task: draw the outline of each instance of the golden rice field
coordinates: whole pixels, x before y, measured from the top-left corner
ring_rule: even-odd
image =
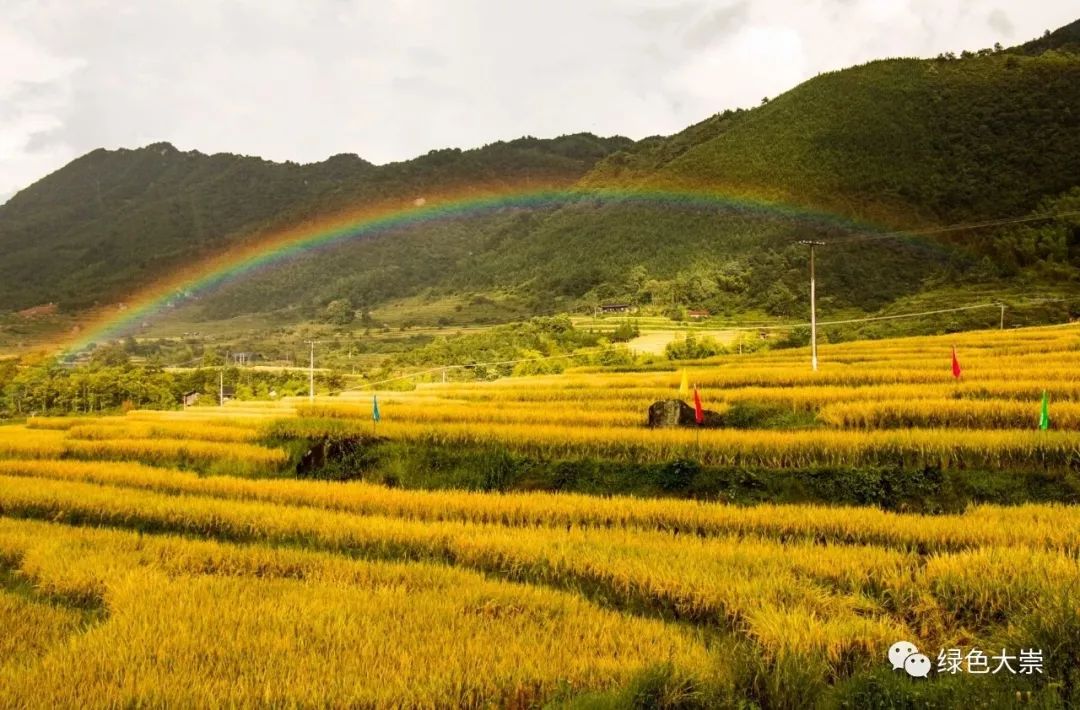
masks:
[[[454,449],[495,443],[519,455],[571,460],[586,457],[638,463],[685,457],[713,466],[775,469],[796,478],[816,466],[892,465],[1007,471],[1066,484],[1080,473],[1080,327],[1062,327],[824,346],[820,373],[809,373],[804,351],[775,351],[687,365],[688,379],[699,385],[707,408],[731,416],[763,403],[798,416],[793,427],[651,430],[643,426],[647,404],[679,395],[680,370],[636,372],[572,371],[563,375],[422,386],[410,392],[379,392],[382,422],[371,422],[371,392],[299,401],[93,417],[39,418],[0,427],[0,673],[0,707],[683,707],[853,707],[1003,705],[1019,698],[1044,708],[1080,702],[1080,507],[1054,501],[975,506],[930,516],[870,507],[787,504],[741,506],[712,501],[523,491],[410,490],[361,481],[298,480],[292,473],[298,454],[294,439],[331,434]],[[940,648],[1042,648],[1046,661],[1041,675],[908,678],[891,671],[885,651],[898,640],[911,641],[934,660]],[[1051,430],[1038,430],[1042,390],[1051,397]],[[949,367],[954,343],[965,370],[954,383]]]
[[[579,371],[558,375],[506,379],[488,383],[422,385],[413,391],[381,393],[379,436],[451,446],[493,442],[531,456],[588,457],[644,462],[686,457],[709,465],[799,469],[816,466],[896,465],[953,468],[1009,467],[1018,470],[1075,471],[1080,453],[1080,327],[1074,326],[853,343],[823,347],[820,371],[810,371],[805,350],[774,351],[744,356],[727,356],[685,368],[690,383],[699,385],[705,407],[723,414],[747,405],[769,407],[816,419],[814,425],[781,429],[645,430],[645,410],[653,401],[677,397],[682,375],[679,368],[649,372]],[[279,422],[279,431],[320,435],[370,432],[371,392],[354,392],[308,404],[303,400],[293,405],[304,418]],[[1051,430],[1038,429],[1043,391],[1051,399]],[[956,346],[963,376],[956,380],[951,373],[951,349]]]

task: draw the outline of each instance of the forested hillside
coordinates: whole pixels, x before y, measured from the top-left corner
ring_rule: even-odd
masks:
[[[605,158],[580,182],[584,188],[691,190],[780,203],[851,218],[886,229],[921,228],[997,218],[1080,209],[1075,159],[1080,155],[1080,55],[1070,52],[1072,26],[1010,51],[996,48],[927,60],[887,60],[819,76],[750,111],[725,111],[668,138],[648,138]],[[309,294],[311,306],[345,296],[361,308],[425,290],[450,293],[511,291],[541,314],[617,298],[672,308],[703,307],[724,314],[757,307],[780,316],[802,311],[806,254],[798,239],[842,237],[842,231],[816,221],[747,210],[580,199],[537,213],[508,210],[469,223],[431,227],[339,248],[332,263],[321,255],[302,259],[276,273],[230,285],[205,306],[208,316],[234,315],[260,301],[279,308],[295,302],[275,285],[320,282]],[[1072,283],[1080,265],[1080,219],[1072,217],[1016,227],[952,233],[933,239],[854,242],[822,251],[823,308],[877,309],[896,299],[938,284],[984,284],[1025,278]]]
[[[750,111],[726,111],[668,138],[647,139],[602,161],[584,181],[594,185],[626,184],[708,186],[719,192],[757,195],[860,217],[888,221],[902,227],[1019,214],[1079,184],[1072,165],[1080,151],[1080,25],[1080,20],[1014,49],[993,48],[944,54],[932,60],[890,59],[820,75]]]
[[[599,158],[632,142],[624,138],[601,139],[587,133],[548,140],[524,138],[467,151],[452,149],[433,151],[417,159],[377,167],[352,154],[341,154],[315,164],[276,163],[252,157],[179,151],[166,142],[135,150],[95,150],[25,189],[0,208],[0,247],[6,256],[0,263],[0,310],[15,310],[51,301],[71,309],[122,298],[132,290],[192,260],[211,254],[238,240],[274,228],[363,203],[395,199],[409,202],[429,191],[449,190],[478,183],[519,182],[570,184],[586,172]]]
[[[1034,57],[1001,52],[960,59],[944,57],[936,60],[887,60],[819,76],[749,112],[730,118],[730,127],[723,130],[724,116],[716,119],[715,135],[690,147],[659,166],[650,165],[661,143],[646,155],[646,183],[708,185],[722,191],[754,194],[905,226],[1017,215],[1033,208],[1044,197],[1061,193],[1076,185],[1075,157],[1080,154],[1080,56],[1050,50]],[[596,181],[622,178],[623,155],[617,154],[602,164],[590,179]]]
[[[360,311],[403,297],[510,295],[532,313],[550,313],[619,298],[667,309],[701,306],[723,314],[758,308],[779,316],[801,312],[805,277],[805,238],[841,238],[849,228],[907,229],[1080,210],[1080,55],[1077,51],[1078,22],[1018,47],[981,49],[927,59],[890,59],[820,75],[750,110],[724,111],[668,138],[604,139],[585,134],[551,140],[523,139],[471,151],[439,150],[412,161],[379,167],[345,154],[315,165],[274,164],[254,158],[179,152],[164,143],[133,151],[95,151],[21,193],[0,209],[0,245],[8,256],[0,267],[0,310],[56,301],[68,309],[115,298],[184,262],[268,230],[351,206],[399,200],[403,207],[422,195],[477,184],[547,184],[625,190],[693,191],[786,207],[780,211],[693,203],[596,200],[586,194],[536,208],[508,207],[471,218],[441,221],[371,236],[298,258],[204,294],[187,309],[198,319],[289,309],[295,317],[313,317],[331,301],[346,299]],[[1080,217],[1072,215],[1044,222],[920,238],[838,242],[821,252],[823,308],[872,310],[935,285],[1014,283],[1018,278],[1075,287],[1080,265]],[[801,210],[838,219],[799,216]]]

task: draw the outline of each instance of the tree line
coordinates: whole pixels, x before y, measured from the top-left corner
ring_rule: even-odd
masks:
[[[225,366],[188,369],[167,369],[159,366],[138,364],[131,361],[119,345],[98,348],[87,362],[72,365],[55,358],[30,364],[13,359],[0,361],[0,417],[17,418],[36,415],[109,412],[138,408],[177,409],[182,407],[184,394],[199,393],[200,404],[217,403],[222,385],[236,399],[268,399],[306,394],[309,386],[308,374],[300,370],[264,371]],[[316,372],[316,389],[323,392],[341,390],[345,380],[338,372]]]

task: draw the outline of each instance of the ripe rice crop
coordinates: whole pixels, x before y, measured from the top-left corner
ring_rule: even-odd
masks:
[[[287,460],[286,454],[281,450],[245,443],[205,441],[192,439],[128,438],[81,439],[68,437],[79,428],[68,430],[33,430],[18,426],[0,427],[0,458],[80,459],[132,461],[189,467],[206,471],[227,472],[243,475],[266,474],[278,471]]]
[[[288,461],[285,452],[251,444],[223,443],[193,440],[159,439],[130,439],[80,440],[70,439],[63,443],[62,456],[80,459],[134,461],[189,467],[211,472],[221,472],[242,475],[272,474]]]
[[[0,475],[92,483],[172,494],[186,494],[241,501],[253,501],[432,522],[456,521],[517,527],[585,528],[654,531],[700,536],[751,535],[873,545],[930,552],[972,549],[983,544],[1043,548],[1080,553],[1080,509],[1050,505],[1033,505],[1010,507],[979,506],[957,515],[902,515],[870,508],[759,505],[749,508],[693,501],[539,493],[490,494],[460,491],[407,491],[357,482],[344,485],[304,481],[276,480],[248,480],[230,477],[206,477],[133,463],[25,460],[0,460]]]
[[[826,645],[848,648],[860,658],[869,658],[871,646],[906,630],[895,621],[875,617],[874,605],[842,588],[828,594],[803,576],[811,574],[850,580],[842,586],[858,585],[874,565],[897,566],[904,556],[884,551],[817,547],[812,554],[794,554],[793,549],[763,541],[759,545],[723,539],[693,541],[646,533],[567,533],[560,531],[512,531],[467,524],[418,524],[375,517],[359,518],[305,509],[282,510],[262,504],[191,500],[179,511],[168,497],[128,490],[121,494],[83,485],[8,481],[0,499],[5,514],[31,513],[34,517],[52,516],[61,507],[73,521],[136,525],[142,529],[203,534],[237,540],[279,542],[302,539],[319,548],[377,557],[433,560],[453,559],[458,565],[515,579],[569,588],[595,587],[603,590],[603,595],[630,605],[645,604],[666,615],[734,629],[749,623],[752,610],[773,607],[825,618],[848,617],[864,629],[855,639],[832,638]],[[718,588],[714,582],[722,572],[727,582]],[[844,569],[857,570],[854,577],[845,576]]]
[[[1003,607],[1021,615],[1056,595],[1073,572],[1080,519],[1060,508],[983,509],[939,520],[869,511],[779,507],[767,510],[709,506],[735,535],[709,538],[617,529],[512,528],[477,524],[418,522],[374,516],[351,516],[316,509],[157,494],[41,480],[0,478],[0,514],[129,527],[150,532],[191,534],[239,543],[302,544],[308,548],[380,559],[442,562],[532,585],[592,592],[623,608],[645,608],[670,619],[716,627],[751,640],[769,658],[796,657],[843,674],[871,667],[892,639],[919,636],[928,643],[944,642],[968,623],[968,630],[988,628]],[[95,545],[56,556],[61,548],[48,546],[37,556],[18,552],[31,536],[4,543],[6,524],[0,525],[0,554],[21,559],[21,568],[35,579],[55,578],[42,589],[71,597],[109,593],[95,569],[121,565],[114,552],[92,560]],[[206,563],[197,555],[165,555],[139,542],[138,555],[179,575],[187,568],[213,574],[243,574],[246,562]],[[1000,593],[992,591],[995,577],[969,568],[979,559],[1004,561],[1015,580]],[[854,538],[874,529],[875,514],[879,540],[896,544],[897,548],[864,546]],[[937,545],[951,541],[968,547],[932,552],[907,547],[917,539]],[[262,576],[273,575],[264,553],[249,564]],[[912,609],[922,609],[918,631],[906,626]],[[1022,539],[1042,550],[1005,547]],[[216,587],[206,593],[228,594],[227,588]],[[294,568],[285,576],[311,575]],[[799,540],[781,531],[803,531]],[[785,541],[755,536],[763,531]]]
[[[0,680],[7,675],[21,671],[31,664],[35,658],[52,647],[62,644],[70,636],[80,630],[84,621],[84,615],[60,605],[52,604],[45,600],[35,600],[31,596],[0,590],[0,628],[4,629],[0,637]]]
[[[1010,467],[1020,470],[1071,470],[1080,442],[1079,433],[1056,431],[943,429],[880,430],[867,432],[811,430],[807,431],[662,429],[595,427],[588,429],[550,425],[487,424],[480,428],[456,422],[417,427],[409,423],[384,422],[378,426],[382,436],[443,446],[497,442],[519,452],[542,458],[587,457],[640,462],[690,458],[712,466],[784,469],[823,466],[899,465],[906,467],[938,466],[948,468]],[[282,420],[271,431],[282,436],[360,435],[365,427],[340,420]]]
[[[706,407],[715,409],[720,403],[755,402],[784,403],[798,408],[813,409],[826,403],[881,399],[924,399],[928,398],[979,399],[1038,399],[1048,387],[1046,380],[1028,381],[981,380],[955,383],[917,384],[881,384],[854,386],[840,385],[772,386],[748,386],[701,390],[701,396]],[[602,409],[634,409],[643,412],[653,401],[678,397],[677,384],[667,388],[606,388],[598,393],[583,389],[537,388],[524,387],[520,390],[476,390],[447,393],[455,402],[475,407],[479,403],[527,403],[538,408],[556,403],[577,403],[581,406]],[[1080,401],[1080,383],[1059,382],[1049,385],[1055,401]]]
[[[259,415],[243,414],[232,415],[219,409],[206,411],[196,410],[177,411],[133,410],[127,413],[123,421],[131,423],[147,423],[200,425],[257,428],[277,419],[295,416],[295,409],[290,407],[277,410],[269,410]],[[104,421],[103,417],[95,421]]]
[[[26,457],[59,458],[63,455],[66,431],[57,429],[30,429],[24,426],[14,425],[0,426],[0,457]]]
[[[1011,400],[966,401],[925,399],[921,400],[892,400],[834,404],[821,408],[819,419],[834,426],[845,428],[876,429],[907,427],[939,427],[975,429],[1018,428],[1036,428],[1039,422],[1040,402],[1036,400],[1026,402]],[[1080,403],[1074,402],[1055,403],[1053,410],[1053,421],[1055,429],[1080,430]]]
[[[705,706],[862,706],[846,692],[890,683],[884,650],[901,637],[923,648],[1043,644],[1049,656],[1045,677],[1001,688],[1034,691],[1033,704],[1062,707],[1067,678],[1059,655],[1075,641],[1075,610],[1080,609],[1080,507],[1057,504],[941,506],[952,514],[918,515],[869,507],[761,504],[745,507],[701,501],[533,492],[419,491],[375,485],[275,478],[321,436],[352,437],[360,451],[421,452],[433,470],[458,465],[455,453],[498,452],[475,465],[579,466],[649,476],[676,461],[705,465],[699,475],[787,476],[795,488],[823,473],[888,470],[890,486],[906,475],[974,486],[984,470],[996,473],[993,485],[1036,491],[1066,491],[1080,460],[1080,338],[1073,327],[822,345],[822,371],[809,372],[806,349],[776,350],[686,365],[687,380],[701,385],[704,404],[745,429],[646,429],[647,406],[678,395],[682,367],[662,363],[639,373],[577,368],[564,374],[471,383],[425,384],[406,392],[378,392],[382,422],[371,422],[371,391],[279,402],[95,417],[39,418],[0,427],[0,626],[0,706],[256,706],[543,707],[575,702],[582,693],[627,690],[620,704],[690,698]],[[1036,430],[1042,390],[1050,392],[1051,431]],[[948,369],[954,343],[965,371],[957,382]],[[949,684],[933,679],[917,687],[930,698]],[[363,475],[384,473],[365,459]]]
[[[258,440],[262,434],[257,427],[231,426],[199,422],[171,422],[151,423],[101,420],[95,423],[73,426],[67,430],[69,439],[100,440],[123,439],[182,439],[215,442],[250,442]]]
[[[561,689],[579,691],[618,685],[659,657],[700,678],[713,676],[705,646],[685,630],[600,609],[584,599],[558,591],[485,579],[477,574],[427,565],[359,562],[306,552],[263,550],[167,538],[153,541],[118,532],[72,531],[41,524],[1,522],[0,547],[14,548],[25,563],[24,572],[43,588],[100,597],[111,613],[96,626],[64,643],[49,643],[39,658],[20,669],[0,668],[0,704],[5,706],[80,707],[91,705],[331,705],[449,707],[494,704],[528,706]],[[64,553],[78,548],[86,552],[77,558]]]
[[[62,430],[67,430],[71,428],[85,423],[87,420],[81,417],[31,417],[26,420],[25,426],[29,429]]]
[[[594,410],[576,405],[553,405],[538,407],[531,405],[510,405],[494,408],[455,404],[417,405],[401,403],[380,403],[381,414],[391,420],[420,424],[447,422],[525,424],[558,424],[564,426],[641,426],[647,419],[642,411],[627,408]],[[361,420],[370,420],[372,413],[371,406],[315,404],[298,406],[298,410],[301,417],[322,417]]]

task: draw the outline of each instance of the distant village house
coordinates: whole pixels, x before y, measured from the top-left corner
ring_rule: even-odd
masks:
[[[193,391],[184,392],[181,397],[182,403],[184,407],[195,406],[200,400],[203,395],[199,391],[191,390]],[[220,398],[220,404],[233,400],[236,396],[235,387],[229,386],[224,386],[217,394],[216,399]]]

